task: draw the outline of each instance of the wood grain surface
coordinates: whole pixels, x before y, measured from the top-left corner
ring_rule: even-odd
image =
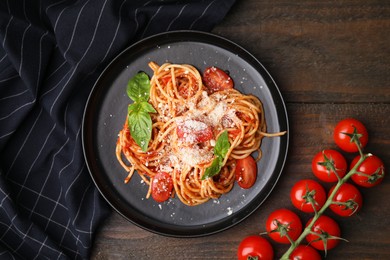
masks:
[[[114,211],[100,229],[94,244],[92,259],[236,259],[236,251],[239,243],[245,236],[265,232],[265,220],[273,210],[283,207],[292,209],[298,213],[304,223],[309,219],[310,215],[294,210],[289,198],[289,192],[295,182],[304,178],[312,178],[311,161],[316,152],[326,148],[336,148],[332,139],[332,132],[335,125],[339,120],[348,117],[354,117],[361,120],[368,128],[370,141],[366,150],[379,156],[385,162],[385,167],[389,170],[390,148],[390,6],[390,1],[279,1],[241,0],[235,4],[223,22],[212,31],[235,42],[248,50],[264,65],[276,81],[285,100],[288,112],[291,139],[287,161],[281,177],[272,193],[259,209],[242,222],[232,228],[214,235],[198,238],[175,238],[162,236],[148,232],[128,222]],[[335,249],[328,251],[327,259],[390,259],[390,175],[379,186],[369,189],[360,188],[364,198],[363,208],[356,216],[349,218],[340,218],[328,211],[327,214],[335,218],[341,226],[342,236],[350,242],[342,242]],[[277,257],[281,256],[288,246],[277,244],[271,241]],[[347,155],[348,162],[354,155]]]

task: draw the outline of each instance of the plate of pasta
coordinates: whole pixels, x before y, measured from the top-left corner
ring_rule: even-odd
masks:
[[[217,35],[194,31],[175,31],[160,34],[146,38],[127,48],[114,59],[101,74],[91,92],[84,112],[82,132],[84,156],[93,181],[102,195],[115,210],[131,222],[149,231],[163,235],[178,237],[194,237],[207,235],[222,231],[239,223],[260,207],[272,191],[282,172],[287,155],[289,137],[287,112],[281,93],[271,76],[260,62],[247,51],[235,43]]]

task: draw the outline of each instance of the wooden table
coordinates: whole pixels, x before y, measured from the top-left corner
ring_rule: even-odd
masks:
[[[246,0],[237,2],[223,22],[213,29],[213,33],[227,38],[244,47],[262,62],[276,81],[286,102],[289,118],[291,139],[288,159],[281,177],[271,195],[254,214],[232,228],[214,235],[198,238],[174,238],[157,235],[144,230],[130,223],[115,212],[108,218],[98,233],[91,259],[236,259],[236,252],[239,242],[246,236],[265,231],[265,219],[273,210],[283,207],[294,209],[289,198],[289,192],[294,183],[301,179],[311,177],[311,161],[315,153],[325,148],[335,148],[332,138],[333,127],[341,118],[354,117],[360,119],[368,127],[370,140],[366,150],[379,156],[385,163],[385,167],[389,168],[390,148],[389,118],[390,110],[390,3],[385,1],[276,1]],[[358,215],[350,218],[335,217],[342,229],[342,236],[350,242],[341,242],[338,247],[328,252],[327,259],[390,259],[390,179],[388,175],[380,186],[369,189],[360,189],[364,197],[364,205]],[[272,243],[278,258],[289,247]],[[299,213],[304,223],[310,215]]]

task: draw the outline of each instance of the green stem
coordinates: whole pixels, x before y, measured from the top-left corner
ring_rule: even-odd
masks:
[[[310,223],[303,231],[296,241],[292,242],[290,247],[284,254],[281,258],[283,260],[288,260],[291,254],[295,249],[304,239],[311,231],[311,229],[314,224],[318,219],[326,210],[332,203],[333,199],[335,195],[339,189],[352,175],[357,173],[358,168],[367,157],[371,156],[371,154],[365,154],[364,155],[358,144],[358,146],[359,152],[361,156],[359,160],[356,164],[343,178],[339,179],[335,187],[332,192],[327,199],[325,203],[317,213],[316,211],[311,222]]]

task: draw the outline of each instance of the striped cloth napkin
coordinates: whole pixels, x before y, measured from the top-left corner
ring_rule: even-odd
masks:
[[[0,259],[85,259],[89,258],[96,229],[111,211],[93,184],[84,160],[81,141],[81,128],[84,106],[94,83],[106,65],[126,47],[143,38],[158,33],[180,29],[210,31],[226,14],[235,0],[194,0],[190,1],[154,0],[149,1],[133,0],[1,0],[0,5],[0,212]]]

